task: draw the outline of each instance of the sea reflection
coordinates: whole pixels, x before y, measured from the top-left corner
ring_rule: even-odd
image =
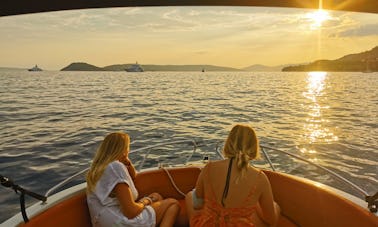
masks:
[[[327,77],[329,76],[327,72],[309,72],[306,79],[307,86],[307,90],[303,94],[304,97],[310,101],[306,103],[305,109],[308,116],[305,121],[304,128],[304,135],[303,133],[304,144],[313,145],[311,144],[327,143],[338,140],[338,138],[330,129],[325,126],[328,121],[323,115],[323,111],[330,108],[327,104],[327,94],[325,89],[327,86]],[[315,148],[311,146],[312,147],[300,147],[300,152],[312,155],[316,155],[317,152]],[[317,161],[317,158],[311,158],[312,161]]]

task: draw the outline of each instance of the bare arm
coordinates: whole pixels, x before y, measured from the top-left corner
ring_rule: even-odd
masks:
[[[262,173],[262,179],[261,183],[262,187],[262,192],[260,197],[259,200],[260,207],[258,207],[258,213],[261,218],[268,224],[272,226],[276,226],[280,213],[280,209],[277,203],[274,202],[273,195],[271,187],[269,180],[264,173],[263,175]]]
[[[143,201],[143,203],[137,202],[136,203],[133,199],[132,193],[129,187],[126,183],[118,183],[113,190],[116,196],[119,201],[122,213],[128,218],[131,219],[135,217],[141,213],[144,208],[145,205],[150,205],[148,201]]]
[[[199,199],[203,199],[204,197],[204,178],[205,172],[209,171],[208,170],[208,166],[206,165],[202,170],[198,177],[196,184],[195,191],[193,197],[195,196]],[[201,209],[203,205],[203,203],[199,206],[195,206],[194,204],[194,209]]]

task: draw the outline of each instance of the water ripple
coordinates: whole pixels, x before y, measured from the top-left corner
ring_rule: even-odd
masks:
[[[377,124],[378,92],[378,74],[336,73],[321,75],[303,73],[195,72],[150,72],[133,74],[120,72],[45,72],[38,74],[32,74],[28,72],[0,72],[0,123],[1,136],[0,141],[0,164],[1,174],[10,177],[17,183],[31,190],[43,194],[51,187],[65,178],[87,167],[98,145],[107,133],[115,131],[127,131],[132,139],[132,149],[175,139],[224,139],[233,124],[238,122],[249,123],[255,128],[262,143],[295,153],[335,171],[371,193],[375,192],[378,187],[378,137]],[[326,183],[337,184],[324,174],[312,169],[303,169],[302,163],[272,153],[272,160],[277,162],[277,168],[290,173],[309,174],[315,179]],[[0,209],[8,211],[0,213],[0,222],[18,210],[18,198],[10,189],[0,188]],[[172,157],[157,152],[145,165],[156,165],[158,161],[171,161]],[[178,154],[178,158],[188,155],[188,151],[171,146],[160,152],[170,149]],[[207,152],[206,148],[198,148],[199,155]],[[135,154],[134,160],[139,163],[141,158],[139,154]],[[28,199],[29,204],[36,201]]]

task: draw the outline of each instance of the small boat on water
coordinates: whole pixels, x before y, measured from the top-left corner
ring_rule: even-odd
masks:
[[[32,68],[28,69],[28,71],[44,71],[36,65]]]
[[[144,72],[144,70],[138,63],[137,61],[136,63],[131,65],[131,67],[124,69],[128,72]]]
[[[278,223],[278,227],[307,226],[355,226],[374,227],[378,226],[377,208],[378,202],[378,193],[371,197],[357,186],[333,172],[293,154],[262,145],[261,150],[270,169],[263,169],[271,183],[275,201],[281,206],[281,215]],[[185,194],[192,190],[195,186],[197,178],[201,170],[208,161],[223,158],[220,151],[221,145],[219,141],[178,140],[149,146],[143,148],[135,149],[130,152],[130,158],[133,159],[133,155],[138,155],[139,159],[135,161],[138,172],[135,183],[140,195],[145,195],[154,192],[158,192],[164,197],[169,197],[178,199],[182,208],[174,226],[187,227],[189,223],[185,205]],[[40,227],[49,226],[92,226],[86,199],[86,182],[81,183],[52,195],[51,194],[64,187],[67,183],[80,176],[84,182],[84,174],[89,169],[84,169],[76,174],[50,189],[44,196],[29,192],[28,194],[43,201],[35,204],[1,224],[3,226],[36,226]],[[306,163],[324,170],[329,174],[341,180],[365,196],[366,201],[332,187],[307,179],[276,171],[268,155],[278,152],[300,160]],[[180,163],[176,160],[171,163],[159,163],[154,167],[145,167],[144,164],[153,161],[156,156],[153,152],[154,149],[161,154],[162,148],[175,146],[181,151],[183,145],[193,149],[187,149],[185,158],[179,157]],[[10,186],[4,176],[0,184]],[[11,188],[24,192],[17,185]],[[212,142],[214,150],[202,151],[210,148]],[[151,156],[151,160],[145,161]],[[24,223],[24,219],[29,221]],[[201,152],[197,152],[200,148]]]

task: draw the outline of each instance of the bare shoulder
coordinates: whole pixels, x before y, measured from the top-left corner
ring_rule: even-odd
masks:
[[[216,161],[212,161],[208,162],[203,168],[202,167],[201,174],[207,173],[209,170],[209,168],[213,168],[214,164]]]
[[[257,168],[250,166],[249,169],[251,171],[249,171],[251,175],[251,177],[255,177],[253,178],[258,180],[256,181],[262,182],[264,184],[269,181],[265,173],[261,170]]]
[[[259,170],[259,176],[258,176],[262,186],[265,187],[270,187],[270,183],[269,179],[265,173],[261,170]]]
[[[212,161],[206,164],[206,165],[201,172],[202,173],[211,177],[211,178],[216,176],[216,178],[218,178],[220,173],[222,175],[227,169],[228,161],[226,160],[219,160],[215,161]]]
[[[211,161],[204,167],[207,168],[217,168],[221,167],[222,168],[229,163],[228,160],[217,160],[215,161]]]
[[[213,165],[217,165],[225,163],[229,163],[229,160],[227,159],[223,159],[225,160],[216,160],[208,162],[211,163]]]

